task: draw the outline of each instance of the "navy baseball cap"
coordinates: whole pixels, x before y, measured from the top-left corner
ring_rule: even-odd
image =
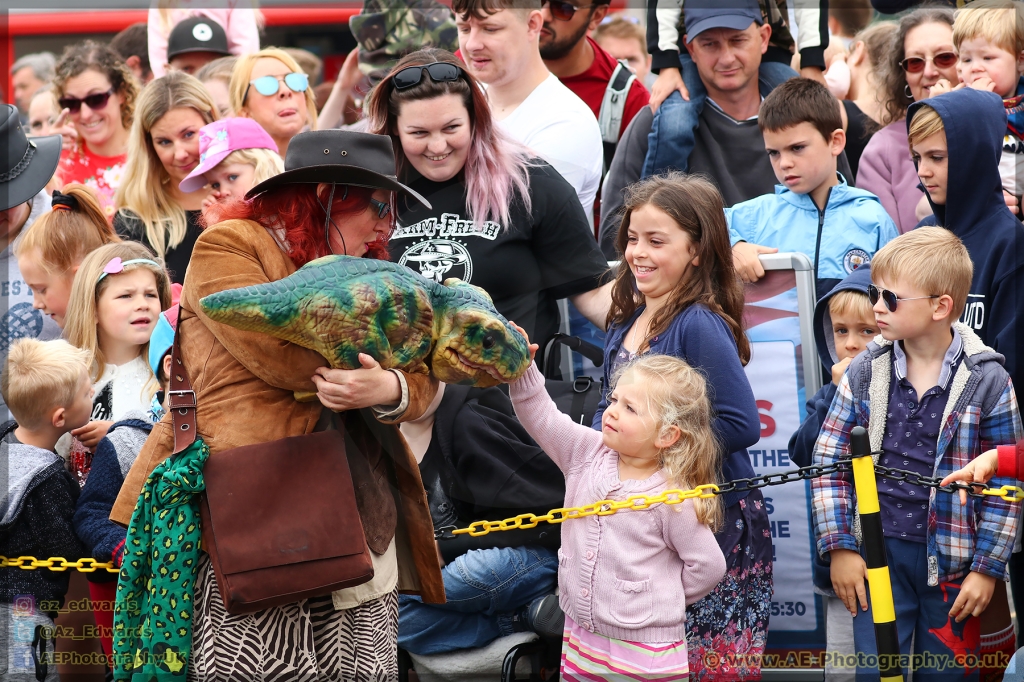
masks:
[[[746,30],[752,23],[763,24],[763,17],[758,0],[687,0],[684,5],[685,25],[685,32],[688,44],[700,33],[710,29],[723,28],[738,30]]]

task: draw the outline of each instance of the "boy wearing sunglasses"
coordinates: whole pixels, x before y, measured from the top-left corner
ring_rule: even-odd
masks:
[[[881,334],[848,367],[814,448],[814,464],[829,465],[849,456],[851,430],[856,426],[866,427],[878,465],[940,478],[962,468],[982,452],[1021,437],[1022,429],[1011,380],[1000,355],[984,344],[968,325],[956,321],[968,303],[974,266],[966,247],[953,233],[942,228],[922,227],[896,238],[878,252],[872,262],[872,285],[867,290]],[[916,674],[935,679],[971,679],[962,657],[979,655],[980,619],[993,596],[997,580],[1004,580],[1020,517],[1017,505],[991,496],[966,507],[955,497],[911,482],[878,478],[878,503],[902,655],[931,654],[915,660]],[[882,548],[862,546],[851,474],[848,470],[812,480],[814,522],[819,554],[830,561],[832,587],[853,616],[855,650],[864,657],[858,661],[858,679],[878,676],[873,618],[869,610],[866,564],[862,554]]]

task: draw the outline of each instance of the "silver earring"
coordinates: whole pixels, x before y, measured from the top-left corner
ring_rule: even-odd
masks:
[[[911,90],[909,86],[909,84],[906,84],[904,90],[905,95],[909,100],[914,101],[914,98]]]

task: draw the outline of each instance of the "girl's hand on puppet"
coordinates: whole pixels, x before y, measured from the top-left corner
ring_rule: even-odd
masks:
[[[539,349],[539,344],[531,343],[528,335],[525,330],[512,321],[508,323],[523,336],[529,348],[531,362],[534,361],[536,353]]]
[[[360,353],[358,357],[363,368],[351,370],[335,369],[323,367],[318,368],[312,379],[317,389],[317,397],[324,406],[336,412],[375,406],[397,405],[402,399],[400,379],[392,372],[384,369],[369,355]]]

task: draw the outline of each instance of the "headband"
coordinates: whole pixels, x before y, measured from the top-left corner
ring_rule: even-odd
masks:
[[[59,190],[55,190],[52,195],[51,206],[53,210],[66,210],[75,211],[79,210],[79,203],[76,197],[61,193]]]
[[[142,259],[132,259],[124,261],[119,257],[114,257],[106,264],[102,272],[97,279],[97,283],[109,274],[118,274],[122,273],[127,265],[140,264],[146,264],[161,268],[160,264],[150,259],[140,258]]]

